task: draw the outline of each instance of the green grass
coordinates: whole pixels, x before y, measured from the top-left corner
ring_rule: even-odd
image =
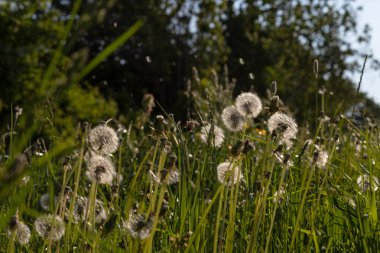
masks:
[[[41,157],[32,154],[30,164],[21,172],[8,178],[15,157],[26,148],[25,138],[29,139],[30,135],[20,129],[14,129],[19,133],[12,136],[9,149],[2,149],[0,184],[0,252],[44,252],[45,248],[52,252],[189,252],[376,252],[380,248],[378,211],[379,193],[373,189],[362,192],[356,182],[359,175],[366,174],[379,177],[379,133],[377,129],[366,126],[356,126],[345,117],[341,117],[338,123],[320,123],[317,136],[306,136],[311,139],[306,151],[303,139],[297,139],[292,148],[280,152],[290,155],[290,166],[276,162],[274,153],[279,143],[268,134],[259,134],[254,124],[248,124],[242,133],[233,134],[225,131],[226,138],[220,149],[200,142],[198,127],[193,133],[186,132],[168,119],[169,123],[152,135],[140,129],[124,134],[118,151],[113,155],[112,159],[123,178],[122,183],[111,186],[92,184],[85,177],[86,168],[83,157],[87,148],[86,131],[78,133],[77,142],[69,143],[53,142]],[[59,206],[63,198],[63,187],[58,186],[69,186],[73,193],[70,198],[87,195],[93,204],[96,198],[103,202],[108,212],[108,220],[101,224],[95,224],[93,217],[94,207],[90,207],[88,222],[75,224],[71,216],[65,217]],[[46,213],[58,213],[65,221],[66,233],[60,241],[53,242],[37,236],[33,228],[34,219]],[[133,209],[153,217],[152,230],[145,240],[134,238],[121,226]],[[179,182],[173,185],[159,185],[150,179],[148,169],[160,171],[168,167],[168,156],[173,154],[177,157],[176,166],[181,174]],[[218,181],[216,167],[227,159],[240,166],[243,180],[232,186],[223,185]],[[6,232],[10,219],[17,211],[21,220],[32,229],[31,241],[26,245],[17,244],[14,236],[8,237]],[[231,156],[231,148],[242,136],[252,142],[255,148],[247,154]],[[323,138],[323,145],[318,145],[330,154],[325,168],[319,168],[313,163],[316,141],[320,143]],[[44,192],[59,198],[58,204],[51,201],[50,210],[44,211],[38,202]],[[73,158],[69,161],[73,170],[63,170],[62,160],[67,154]],[[286,191],[281,201],[274,201],[274,193],[282,188]],[[163,145],[171,144],[171,151],[165,151]],[[26,184],[21,180],[26,176],[31,177]],[[161,213],[164,202],[167,207],[165,214]],[[71,201],[67,208],[73,211],[74,205]],[[128,143],[133,143],[139,150],[132,149]],[[361,140],[361,151],[357,149]],[[339,134],[339,142],[334,138]]]

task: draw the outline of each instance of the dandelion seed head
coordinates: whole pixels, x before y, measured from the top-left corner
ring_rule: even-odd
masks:
[[[18,215],[13,216],[9,228],[7,232],[9,238],[13,236],[11,235],[15,234],[16,237],[15,238],[18,243],[22,245],[28,244],[29,240],[30,242],[31,233],[29,228],[26,224],[19,220]]]
[[[106,221],[108,217],[108,213],[104,207],[104,206],[103,202],[97,199],[95,202],[95,222],[101,224],[102,224]]]
[[[316,163],[315,163],[318,168],[324,168],[326,166],[329,156],[328,152],[324,150],[321,150],[316,153],[318,153],[316,159]]]
[[[61,239],[64,234],[65,230],[64,223],[62,219],[58,216],[54,215],[45,215],[36,219],[35,224],[34,222],[34,227],[38,235],[43,238],[52,240],[53,241],[57,241]]]
[[[73,211],[71,215],[74,223],[79,223],[77,222],[85,221],[89,208],[88,203],[89,205],[89,202],[87,198],[82,196],[77,196]],[[97,199],[95,201],[95,222],[101,224],[102,224],[107,220],[108,216],[108,212],[104,207],[104,206],[103,202]],[[65,216],[67,219],[70,215],[70,211],[67,207],[65,214]]]
[[[39,200],[40,205],[45,211],[49,211],[50,209],[50,194],[46,193],[44,194],[40,197],[40,202]],[[57,197],[54,197],[54,205],[56,205],[58,201]]]
[[[148,237],[151,231],[152,225],[153,227],[153,217],[151,216],[146,217],[146,215],[145,214],[141,214],[135,213],[131,211],[128,219],[123,225],[126,230],[130,233],[132,237],[137,238],[141,238],[139,239],[143,240]]]
[[[225,108],[222,113],[222,118],[223,122],[227,128],[228,129],[231,131],[239,131],[243,129],[244,123],[244,119],[243,115],[239,112],[235,106],[229,106]]]
[[[68,204],[65,210],[65,217],[67,220],[71,216],[73,218],[73,222],[76,223],[77,223],[80,221],[84,221],[86,213],[87,202],[87,198],[86,197],[78,196],[77,197],[75,200],[74,208],[71,214],[70,216],[70,210],[69,208],[70,204],[70,203],[72,200],[73,199],[68,199],[70,200],[66,203]]]
[[[243,115],[250,118],[255,118],[259,115],[262,110],[262,103],[260,99],[257,95],[254,94],[249,92],[244,92],[246,93],[241,93],[236,99],[235,105],[238,111]]]
[[[282,141],[286,144],[287,144],[287,140],[293,139],[295,138],[298,131],[298,127],[296,123],[292,118],[281,112],[275,112],[269,119],[267,124],[270,132],[273,136],[279,136]]]
[[[87,178],[92,182],[97,182],[101,184],[104,184],[111,185],[114,177],[115,177],[116,173],[114,166],[110,159],[107,158],[99,155],[93,155],[87,159],[86,162],[87,167],[86,174]]]
[[[368,190],[377,191],[379,187],[379,179],[375,176],[370,176],[366,174],[362,175],[361,175],[357,178],[357,182],[358,186],[362,192],[366,192]]]
[[[236,184],[242,177],[239,166],[236,165],[229,162],[223,162],[217,166],[217,176],[219,181],[223,184],[229,186]]]
[[[200,137],[203,143],[208,144],[209,137],[210,137],[211,143],[212,144],[217,148],[221,146],[224,140],[224,134],[223,130],[219,127],[214,125],[213,134],[212,136],[208,136],[210,135],[211,131],[211,126],[209,123],[201,128],[201,133]]]
[[[165,169],[161,170],[161,174],[162,182],[163,180],[166,184],[170,185],[178,183],[180,178],[180,173],[178,169],[174,167],[174,168],[169,169]]]
[[[89,133],[88,138],[88,142],[91,148],[93,149],[100,154],[106,155],[114,153],[117,149],[119,145],[119,139],[115,130],[105,125],[99,125],[91,130]]]
[[[179,170],[175,167],[173,167],[169,169],[165,169],[165,168],[159,171],[159,175],[157,175],[151,170],[149,170],[149,174],[152,180],[157,183],[159,184],[163,184],[170,185],[178,183],[180,179],[180,174]]]

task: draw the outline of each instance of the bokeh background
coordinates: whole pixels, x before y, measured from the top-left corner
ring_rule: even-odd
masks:
[[[375,56],[379,54],[377,45],[370,42],[373,31],[368,23],[375,24],[377,17],[371,1],[283,0],[232,1],[228,0],[118,0],[102,1],[88,0],[20,1],[0,0],[0,111],[3,128],[16,107],[22,108],[25,115],[30,115],[21,123],[26,127],[38,121],[38,129],[42,134],[52,136],[70,136],[80,121],[95,123],[112,117],[138,127],[147,113],[164,111],[174,114],[178,121],[196,117],[209,109],[201,99],[207,96],[210,102],[220,95],[220,86],[231,88],[234,96],[243,91],[255,91],[265,101],[273,81],[277,81],[278,93],[300,125],[313,125],[321,111],[332,116],[338,113],[352,113],[352,107],[356,107],[355,116],[359,121],[369,117],[378,118],[380,113],[378,104],[380,97],[377,92],[379,63]],[[129,38],[110,49],[110,45],[133,28],[137,21],[142,25]],[[361,90],[357,93],[361,71],[367,58]],[[100,55],[107,56],[90,68],[91,60]],[[316,61],[318,61],[318,73],[316,73]]]

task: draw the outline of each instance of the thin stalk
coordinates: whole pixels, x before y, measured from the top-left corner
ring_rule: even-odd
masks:
[[[185,250],[184,253],[188,253],[189,252],[194,241],[197,237],[200,231],[203,226],[202,225],[204,224],[208,214],[210,212],[213,205],[216,201],[219,195],[223,190],[224,185],[221,185],[218,189],[213,198],[207,207],[202,216],[197,227],[192,235],[189,240],[188,245]]]
[[[270,240],[274,223],[275,218],[278,205],[279,201],[279,199],[276,200],[278,201],[275,201],[274,209],[272,214],[270,226],[267,237],[266,242],[265,253],[268,252],[269,248]],[[285,173],[287,169],[287,165],[284,165],[280,175],[280,180],[278,190],[277,192],[280,193],[283,183],[285,177]],[[280,198],[279,194],[278,197],[279,198]]]
[[[221,218],[221,212],[223,204],[223,199],[224,201],[223,195],[225,186],[223,189],[219,198],[219,202],[217,214],[216,219],[215,229],[215,233],[213,245],[213,253],[216,253],[218,248],[218,244],[219,226]]]
[[[298,233],[298,228],[301,218],[303,209],[308,192],[308,191],[313,174],[314,171],[312,171],[309,175],[302,199],[301,204],[298,208],[298,212],[295,225],[294,226],[294,230],[292,236],[291,243],[289,251],[290,253],[293,249],[296,237]]]

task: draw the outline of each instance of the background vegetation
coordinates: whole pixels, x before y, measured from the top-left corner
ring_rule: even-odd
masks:
[[[369,28],[360,29],[357,25],[356,17],[358,10],[354,8],[354,1],[346,0],[339,4],[331,1],[244,1],[172,0],[112,1],[10,1],[3,0],[0,11],[1,27],[0,72],[2,79],[0,89],[0,112],[3,118],[10,114],[12,103],[29,111],[42,110],[46,117],[54,117],[42,128],[47,132],[51,123],[62,132],[72,130],[78,121],[96,122],[99,118],[118,117],[123,121],[135,119],[133,115],[140,109],[144,94],[151,93],[166,110],[182,120],[196,116],[196,110],[191,92],[213,93],[215,76],[224,81],[224,75],[236,81],[234,94],[254,89],[260,96],[267,97],[267,91],[273,81],[277,81],[279,94],[288,100],[287,104],[299,122],[309,122],[312,127],[321,108],[315,109],[317,90],[326,95],[326,113],[334,113],[337,107],[344,112],[348,110],[356,103],[363,103],[365,110],[378,117],[378,106],[363,94],[356,96],[356,85],[348,78],[349,74],[360,71],[365,58],[361,51],[370,39]],[[121,45],[109,57],[103,58],[97,68],[79,80],[75,78],[89,61],[99,54],[113,41],[126,31],[139,19],[145,24],[128,42]],[[318,59],[320,77],[316,84],[312,67],[314,59]],[[199,84],[194,84],[193,67],[197,67]],[[377,62],[369,56],[367,67],[377,66]]]
[[[376,120],[380,115],[380,107],[360,91],[348,76],[362,71],[365,60],[368,67],[378,68],[379,62],[359,50],[369,44],[370,28],[359,29],[355,18],[359,10],[354,8],[354,1],[284,0],[237,1],[185,0],[94,1],[90,0],[24,1],[0,0],[0,107],[2,134],[0,150],[0,250],[36,252],[46,249],[54,251],[144,252],[204,252],[332,251],[376,252],[379,247],[378,196],[373,186],[364,189],[355,183],[360,175],[378,176],[379,136]],[[74,196],[92,196],[102,201],[109,215],[104,223],[89,228],[87,224],[75,224],[61,212],[66,223],[66,234],[60,242],[38,237],[33,231],[29,245],[19,245],[6,231],[12,216],[18,211],[21,220],[32,227],[35,219],[46,213],[57,213],[65,205],[52,201],[56,195],[61,201],[65,195],[65,185],[74,191]],[[123,180],[111,186],[92,186],[85,179],[85,154],[89,146],[87,137],[91,127],[105,122],[116,130],[121,141],[118,150],[111,158]],[[221,112],[243,91],[253,91],[261,97],[265,109],[256,120],[246,122],[243,132],[233,133],[225,132],[225,141],[220,150],[200,140],[200,127],[206,124],[222,126]],[[299,133],[291,149],[279,149],[278,140],[268,132],[267,120],[272,110],[285,112],[295,118],[299,126]],[[150,236],[145,240],[134,238],[123,225],[132,210],[154,216]],[[234,161],[241,167],[244,177],[240,185],[228,187],[217,181],[216,167],[225,160]],[[178,183],[170,186],[157,184],[149,175],[150,170],[160,171],[174,165],[182,173]],[[316,165],[319,150],[326,151],[328,158],[324,167]],[[45,192],[49,195],[50,204],[45,210],[38,201]],[[243,155],[239,145],[250,142],[255,148]],[[282,188],[285,192],[280,204],[273,199]],[[165,119],[155,118],[155,114],[163,114]],[[272,99],[276,94],[283,100]]]

